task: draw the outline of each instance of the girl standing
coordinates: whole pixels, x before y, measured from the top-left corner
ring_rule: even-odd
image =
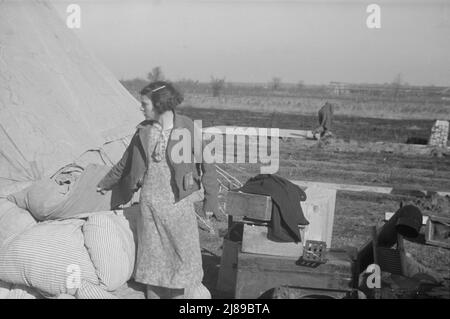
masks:
[[[99,184],[99,190],[108,190],[118,184],[124,202],[130,199],[134,191],[141,187],[140,200],[141,215],[138,227],[138,241],[135,280],[147,285],[147,298],[182,298],[186,289],[194,289],[201,286],[203,274],[198,228],[193,203],[193,197],[197,196],[202,184],[204,191],[204,213],[217,215],[218,209],[217,195],[218,187],[215,165],[195,162],[193,137],[203,135],[193,134],[196,129],[192,120],[175,112],[175,107],[183,101],[182,95],[168,82],[158,81],[150,84],[141,91],[142,110],[146,119],[138,125],[137,131],[119,163],[115,165]],[[192,150],[190,156],[191,160],[187,162],[172,159],[172,147],[178,142],[174,136],[178,136],[176,129],[190,134]]]

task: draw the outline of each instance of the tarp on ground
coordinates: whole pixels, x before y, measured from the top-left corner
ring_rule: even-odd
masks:
[[[14,182],[35,180],[53,173],[63,166],[73,161],[86,151],[100,147],[106,142],[116,137],[122,137],[133,133],[136,125],[141,119],[138,103],[106,68],[87,51],[73,32],[65,24],[51,4],[46,1],[26,0],[7,0],[0,2],[0,188]]]

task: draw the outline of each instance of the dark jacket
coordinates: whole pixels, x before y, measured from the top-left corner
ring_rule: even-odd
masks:
[[[272,200],[272,213],[270,227],[268,233],[268,238],[274,241],[287,242],[297,242],[301,241],[298,225],[308,225],[309,223],[304,216],[300,205],[300,201],[306,201],[306,194],[298,186],[279,176],[267,174],[260,174],[248,180],[244,186],[238,190],[248,193],[266,195],[271,196]]]
[[[194,124],[192,120],[186,116],[180,115],[174,112],[174,129],[186,129],[190,132],[192,151],[190,163],[177,163],[173,162],[170,156],[173,147],[178,141],[172,139],[172,134],[169,140],[166,151],[166,155],[172,174],[174,189],[175,200],[179,201],[200,189],[202,183],[204,190],[204,211],[212,211],[217,217],[218,211],[218,186],[216,169],[214,164],[201,163],[201,159],[194,157],[194,137],[202,138],[202,133],[198,131],[194,135]],[[137,130],[121,159],[108,173],[97,186],[106,190],[111,190],[114,186],[118,186],[120,197],[120,204],[127,203],[135,192],[142,186],[144,176],[147,166],[147,159],[149,155],[144,145],[148,145],[149,133],[153,121],[147,120],[142,122],[137,126]],[[202,152],[204,144],[201,143],[202,147]]]
[[[327,102],[324,106],[322,106],[318,113],[319,123],[320,127],[325,131],[329,131],[331,130],[333,115],[333,106],[332,104]]]

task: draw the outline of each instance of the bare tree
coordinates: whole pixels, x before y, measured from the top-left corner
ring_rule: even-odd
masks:
[[[162,70],[160,66],[156,66],[158,67],[154,67],[151,72],[148,73],[147,78],[150,82],[159,81],[160,81],[164,80],[164,76]]]
[[[273,90],[277,90],[281,89],[282,83],[282,82],[281,78],[277,77],[273,77],[270,83],[269,82],[269,87]]]
[[[222,79],[216,78],[213,76],[211,76],[211,80],[210,85],[211,85],[212,93],[213,97],[219,97],[222,93],[225,86],[225,78]]]

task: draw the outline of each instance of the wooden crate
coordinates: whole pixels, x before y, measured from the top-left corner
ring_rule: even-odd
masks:
[[[357,277],[354,268],[355,265],[350,258],[347,253],[340,251],[330,251],[327,255],[328,262],[314,268],[298,265],[296,258],[263,255],[240,252],[238,254],[237,276],[236,283],[235,298],[240,299],[255,299],[265,295],[273,289],[285,285],[317,289],[346,291],[351,292]]]
[[[267,239],[268,227],[248,224],[245,224],[244,227],[242,243],[242,252],[261,254],[276,256],[282,256],[298,258],[303,254],[303,245],[301,242],[297,243],[293,242],[277,242]],[[304,236],[304,231],[300,229],[301,237],[302,239]]]
[[[450,217],[435,216],[431,215],[427,221],[426,232],[426,243],[430,245],[437,246],[445,248],[450,248],[450,239],[449,235],[450,229]]]
[[[266,221],[271,219],[272,205],[272,200],[270,196],[254,194],[242,193],[244,192],[229,191],[226,195],[226,202],[225,206],[226,214],[235,217],[247,217],[253,219],[262,220],[266,220]]]

